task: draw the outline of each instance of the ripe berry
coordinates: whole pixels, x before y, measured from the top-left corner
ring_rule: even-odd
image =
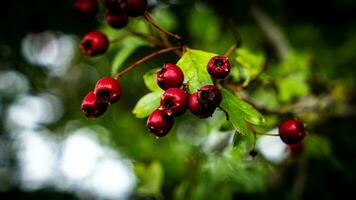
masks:
[[[219,106],[222,100],[222,97],[221,93],[218,88],[217,88],[213,85],[205,85],[198,90],[198,97],[200,102],[207,105],[208,107],[213,106],[215,107]]]
[[[213,56],[209,61],[207,65],[207,69],[209,73],[213,78],[218,79],[223,79],[229,75],[230,71],[230,63],[227,57],[221,56]]]
[[[177,65],[168,63],[169,64],[164,64],[160,71],[156,74],[157,79],[157,83],[161,89],[166,90],[170,88],[180,88],[184,80],[184,75],[182,71]]]
[[[182,114],[187,110],[188,104],[188,97],[187,93],[183,90],[178,88],[171,88],[167,90],[164,93],[161,98],[160,105],[161,105],[159,109],[164,111],[164,114],[170,117],[173,117],[178,116]]]
[[[146,126],[150,131],[152,133],[156,136],[158,137],[162,137],[166,135],[169,132],[173,125],[173,118],[167,117],[162,110],[156,109],[157,110],[153,111],[147,120]]]
[[[279,135],[282,141],[287,144],[296,144],[298,143],[305,137],[306,133],[303,123],[296,119],[291,119],[283,121],[282,121],[279,126]]]
[[[109,77],[104,77],[97,81],[94,91],[94,92],[98,99],[99,99],[104,102],[113,103],[119,100],[122,90],[121,86],[118,81],[113,78]]]
[[[196,92],[191,95],[190,96],[188,102],[188,106],[191,112],[195,115],[200,118],[204,118],[211,117],[214,112],[216,108],[216,106],[209,106],[206,104],[202,103],[199,99],[199,97],[198,92]]]
[[[102,54],[108,49],[109,41],[106,35],[101,32],[95,31],[96,32],[91,32],[84,36],[84,37],[81,42],[81,48],[86,55],[92,56],[96,56]]]
[[[106,111],[108,104],[105,102],[103,102],[98,99],[97,98],[93,91],[91,91],[85,96],[82,102],[81,108],[86,117],[91,118],[95,118],[101,116]]]
[[[118,13],[108,10],[106,12],[106,20],[109,25],[113,28],[119,29],[125,27],[128,23],[128,19],[129,21],[127,14],[124,12],[118,12]]]
[[[73,5],[74,14],[78,16],[80,20],[88,20],[93,19],[98,12],[98,2],[95,0],[77,0]]]
[[[144,14],[144,13],[147,8],[147,0],[127,0],[126,11],[128,16],[132,17],[136,17]]]

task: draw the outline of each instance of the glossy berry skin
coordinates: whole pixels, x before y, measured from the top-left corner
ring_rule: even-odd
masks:
[[[296,119],[287,119],[289,120],[282,121],[279,126],[279,135],[282,141],[287,144],[296,144],[302,141],[303,138],[305,137],[306,133],[303,123]]]
[[[128,23],[129,20],[128,17],[125,12],[116,13],[109,10],[107,10],[106,13],[106,20],[109,25],[113,28],[119,29],[125,27]]]
[[[215,107],[219,106],[222,100],[222,96],[221,93],[218,88],[217,88],[213,85],[205,85],[198,90],[198,95],[199,101],[209,107]]]
[[[94,18],[98,12],[98,2],[95,0],[76,0],[73,5],[74,14],[79,17],[80,20],[89,20]]]
[[[216,108],[216,106],[210,106],[210,107],[206,104],[202,103],[199,99],[199,97],[198,92],[194,92],[196,93],[191,94],[188,101],[188,107],[191,112],[195,115],[200,118],[207,118],[212,116]]]
[[[174,117],[178,116],[182,114],[187,110],[188,104],[188,95],[184,90],[177,88],[171,88],[167,90],[166,90],[164,94],[162,95],[160,103],[160,110],[164,111],[164,114],[170,117]]]
[[[93,32],[91,32],[84,36],[81,42],[80,46],[83,52],[87,55],[92,56],[96,56],[105,53],[108,48],[109,44],[109,41],[106,35],[101,32],[95,31]]]
[[[118,81],[113,78],[109,77],[104,77],[97,81],[94,91],[94,93],[97,97],[99,99],[104,102],[113,103],[119,100],[120,96],[121,96],[122,90],[121,86]]]
[[[166,90],[170,88],[180,88],[183,83],[184,79],[184,75],[182,71],[177,65],[168,63],[166,64],[164,64],[160,71],[158,71],[156,75],[157,79],[156,78],[158,86],[164,90]]]
[[[213,78],[218,79],[223,79],[227,77],[229,75],[231,67],[230,68],[230,63],[227,57],[221,56],[213,56],[209,61],[207,65],[207,68],[208,72]]]
[[[173,118],[168,117],[165,115],[163,110],[156,109],[156,110],[151,113],[147,120],[146,126],[150,131],[153,134],[158,137],[162,137],[166,135],[169,132],[173,125]]]
[[[127,0],[126,11],[128,16],[133,17],[137,17],[143,15],[146,9],[147,9],[147,4],[148,6],[147,0]]]
[[[102,115],[106,110],[108,106],[109,105],[105,102],[103,102],[98,99],[97,98],[93,91],[91,91],[85,96],[82,102],[81,109],[85,116],[89,118],[96,118]]]

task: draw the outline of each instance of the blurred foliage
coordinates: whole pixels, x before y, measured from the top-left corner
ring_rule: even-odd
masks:
[[[99,15],[95,21],[83,24],[73,19],[70,13],[71,1],[54,1],[37,0],[33,1],[4,1],[0,15],[4,30],[0,32],[0,74],[10,69],[19,72],[28,79],[30,88],[27,93],[35,95],[45,92],[58,96],[63,102],[63,114],[58,121],[42,125],[60,136],[64,134],[64,130],[73,123],[80,127],[101,126],[95,130],[100,139],[134,162],[134,171],[138,181],[133,198],[151,199],[257,199],[336,199],[341,194],[351,194],[354,186],[356,162],[355,145],[355,121],[356,23],[356,2],[347,0],[335,1],[283,1],[279,0],[258,2],[225,0],[219,1],[155,1],[150,8],[153,17],[165,28],[181,35],[190,48],[180,59],[172,54],[162,55],[145,63],[120,79],[123,89],[123,95],[119,103],[112,105],[104,116],[96,120],[87,120],[79,110],[82,97],[92,88],[99,77],[112,75],[157,49],[147,41],[131,35],[113,44],[105,55],[94,58],[78,56],[64,76],[50,76],[48,70],[27,62],[21,54],[21,41],[27,33],[49,30],[67,34],[74,34],[79,42],[83,34],[93,29],[101,29],[112,40],[128,34],[130,29],[146,35],[150,30],[142,18],[130,19],[129,29],[113,30],[105,24],[103,16]],[[235,42],[236,32],[240,34],[243,44],[229,57],[232,64],[231,80],[237,88],[223,89],[222,107],[228,110],[231,124],[225,120],[223,112],[218,109],[212,118],[200,120],[188,112],[176,120],[173,130],[164,138],[157,140],[149,134],[145,126],[145,117],[158,106],[162,91],[155,83],[155,73],[165,62],[177,63],[183,70],[191,92],[196,91],[202,84],[211,84],[212,80],[205,70],[206,64],[211,56],[224,53]],[[303,152],[298,156],[290,154],[283,163],[275,163],[260,154],[253,158],[248,154],[255,146],[250,126],[263,132],[277,127],[279,121],[288,117],[298,117],[304,121],[309,132],[303,144]],[[285,57],[281,57],[276,41],[271,40],[250,10],[252,4],[259,7],[279,29],[289,47]],[[0,87],[0,128],[2,137],[10,131],[6,124],[6,111],[17,98],[17,94],[11,94]],[[32,195],[14,186],[0,195],[5,197],[43,199],[55,198],[50,187],[47,192],[34,191]],[[55,191],[63,195],[59,199],[73,198],[59,191]],[[268,61],[270,66],[264,70],[264,64]],[[269,30],[276,31],[272,25]]]

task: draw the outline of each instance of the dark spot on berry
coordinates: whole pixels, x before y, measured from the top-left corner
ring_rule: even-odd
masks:
[[[218,67],[220,67],[224,65],[224,62],[222,60],[218,59],[216,60],[215,61],[215,65]]]

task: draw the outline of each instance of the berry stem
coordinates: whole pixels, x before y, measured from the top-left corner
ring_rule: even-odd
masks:
[[[145,11],[144,15],[145,19],[160,31],[174,38],[179,42],[182,42],[182,38],[178,35],[170,32],[162,28],[152,17],[149,13],[148,11]]]
[[[126,73],[130,71],[134,68],[138,66],[144,62],[161,54],[174,51],[183,48],[181,47],[171,47],[163,49],[162,49],[152,53],[142,58],[131,65],[118,73],[113,77],[116,79],[117,79]]]
[[[238,46],[236,43],[232,45],[224,55],[224,57],[229,57],[233,51],[237,48],[238,48]]]
[[[225,116],[227,121],[229,121],[229,115],[227,111],[223,108],[220,106],[217,107],[224,112]]]
[[[260,135],[273,136],[279,136],[279,134],[275,134],[265,133],[261,133],[255,132],[255,134]]]

